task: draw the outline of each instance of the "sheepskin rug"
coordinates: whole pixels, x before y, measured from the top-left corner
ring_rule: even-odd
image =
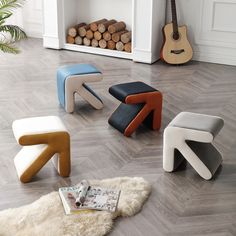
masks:
[[[113,220],[119,216],[131,216],[140,211],[144,203],[147,199],[151,191],[151,186],[145,179],[138,177],[123,177],[121,178],[117,178],[101,180],[93,180],[89,181],[91,185],[97,185],[102,187],[120,189],[121,193],[117,212],[113,213],[102,211],[89,211],[71,215],[65,215],[64,211],[58,192],[53,192],[42,197],[33,203],[17,208],[4,210],[0,212],[0,236],[38,236],[36,235],[51,236],[101,236],[106,234],[111,231],[113,224]]]

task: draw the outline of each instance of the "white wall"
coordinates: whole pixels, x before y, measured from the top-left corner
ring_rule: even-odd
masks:
[[[236,0],[177,0],[176,3],[177,3],[178,15],[180,25],[185,23],[188,27],[188,32],[190,40],[194,50],[194,58],[195,60],[211,62],[232,65],[236,65]],[[167,19],[169,22],[171,18],[170,15],[170,6],[168,6],[168,13]]]
[[[23,8],[17,9],[13,15],[9,20],[8,22],[12,24],[15,24],[21,27],[22,27],[29,37],[33,37],[42,38],[43,27],[42,12],[42,0],[27,0],[24,5]]]
[[[99,19],[106,18],[109,20],[114,19],[118,21],[123,21],[127,24],[127,28],[130,29],[132,28],[132,0],[80,0],[78,1],[77,2],[77,14],[78,18],[77,19],[77,23],[85,21],[86,23],[90,23],[94,21]]]

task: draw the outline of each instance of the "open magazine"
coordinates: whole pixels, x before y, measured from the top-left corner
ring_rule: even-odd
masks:
[[[70,187],[65,187],[59,188],[59,194],[63,204],[66,215],[76,213],[82,210],[90,209],[99,210],[103,210],[113,212],[117,211],[116,210],[119,199],[120,194],[120,190],[109,189],[103,188],[96,186],[90,186],[87,181],[82,181],[78,186]]]

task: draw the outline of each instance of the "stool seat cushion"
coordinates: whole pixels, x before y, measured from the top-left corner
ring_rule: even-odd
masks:
[[[133,82],[121,84],[115,85],[109,88],[109,93],[111,94],[120,101],[124,103],[127,96],[136,94],[152,92],[157,91],[157,90],[146,84],[142,82],[138,81],[139,82]]]
[[[223,120],[219,117],[200,114],[188,112],[181,112],[181,113],[177,115],[173,121],[169,124],[169,126],[183,128],[208,132],[212,134],[214,138],[219,132],[222,128],[224,124]]]
[[[92,65],[88,64],[76,64],[72,65],[68,65],[58,68],[57,73],[57,83],[58,95],[60,102],[64,107],[65,105],[65,82],[68,77],[79,75],[96,74],[101,74],[101,73],[97,68]]]
[[[63,123],[61,121],[59,117],[55,116],[47,116],[43,117],[35,117],[22,119],[14,121],[12,125],[13,133],[18,143],[20,139],[23,136],[38,134],[52,133],[57,132],[67,132],[67,130]]]

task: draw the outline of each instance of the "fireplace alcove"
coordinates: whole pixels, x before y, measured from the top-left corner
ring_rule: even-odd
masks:
[[[159,59],[159,54],[162,41],[162,32],[161,30],[165,22],[165,11],[166,5],[164,0],[82,0],[43,0],[43,12],[44,26],[43,43],[45,48],[62,49],[98,54],[128,59],[138,62],[152,63]],[[127,28],[132,31],[132,52],[130,53],[113,50],[90,47],[66,43],[66,32],[68,28],[80,22],[85,22],[89,23],[102,18],[121,20],[127,24]]]

